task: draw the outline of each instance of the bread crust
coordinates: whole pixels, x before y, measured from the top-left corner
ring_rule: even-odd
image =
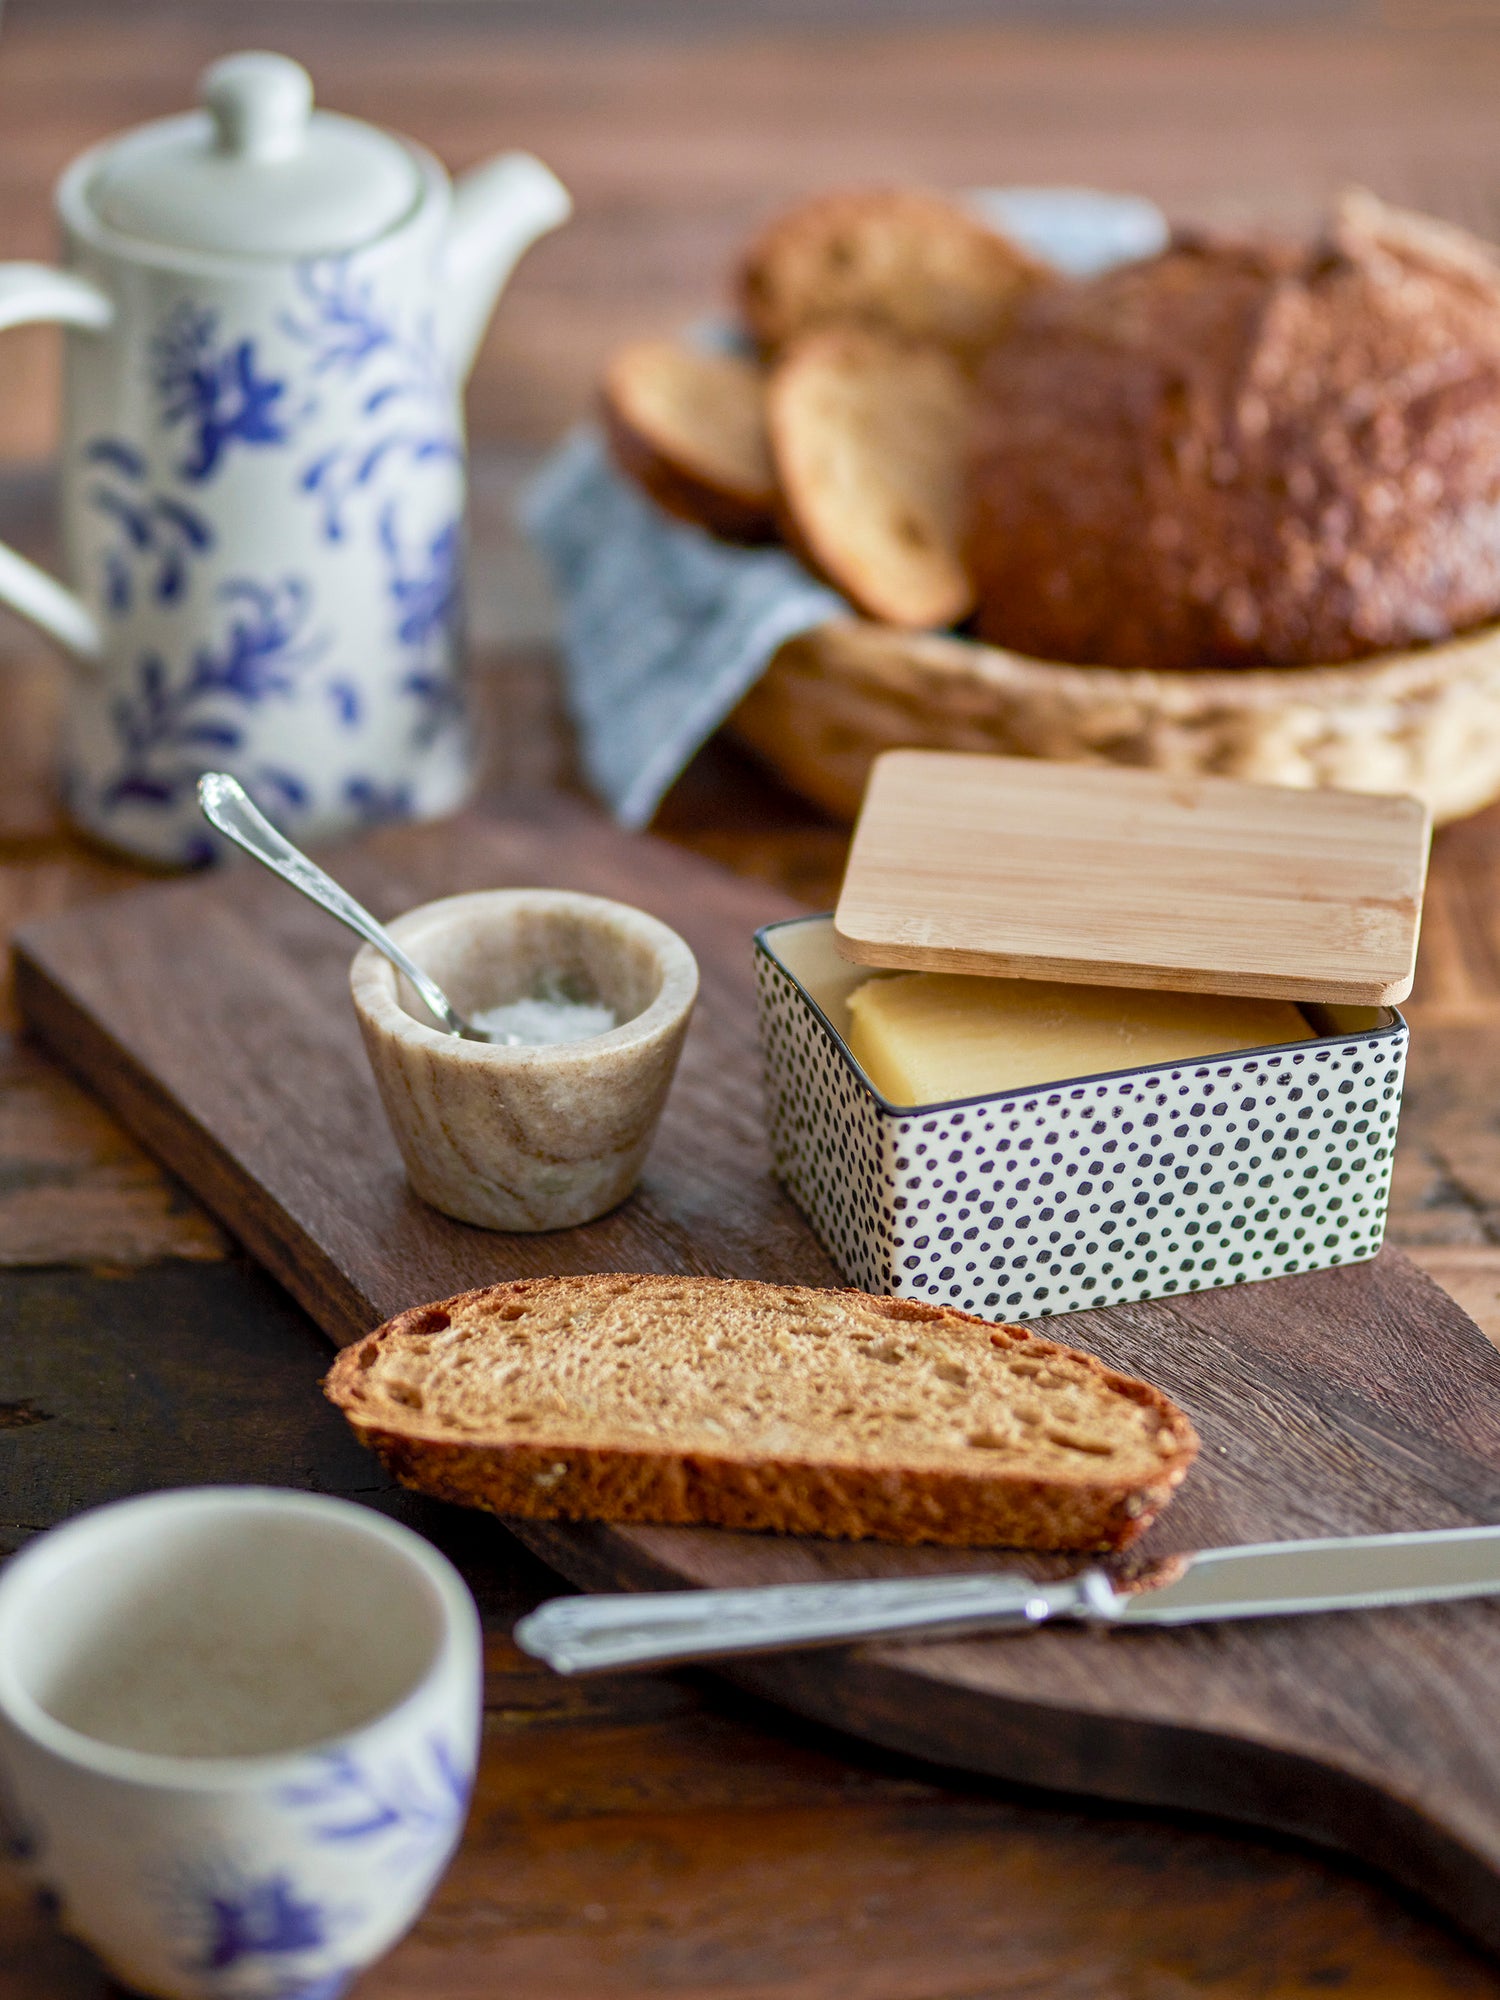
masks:
[[[734,1280],[601,1276],[514,1281],[409,1309],[342,1352],[325,1380],[325,1392],[398,1482],[457,1504],[533,1519],[682,1524],[916,1544],[1110,1551],[1136,1540],[1170,1499],[1197,1455],[1198,1441],[1189,1418],[1156,1387],[1112,1370],[1097,1358],[1028,1332],[920,1301],[871,1298],[857,1291],[801,1293],[802,1297],[876,1305],[891,1322],[983,1326],[996,1345],[1021,1346],[1040,1363],[1057,1356],[1082,1366],[1098,1383],[1150,1409],[1165,1440],[1159,1472],[1147,1482],[1091,1473],[1075,1477],[862,1463],[832,1451],[815,1459],[733,1451],[675,1451],[470,1434],[460,1435],[417,1411],[403,1410],[367,1387],[370,1371],[389,1350],[444,1329],[456,1314],[501,1314],[533,1295],[568,1290],[582,1306],[593,1296],[617,1297],[621,1286],[700,1286],[721,1301],[740,1293],[799,1290]]]
[[[1054,280],[1056,274],[987,224],[938,194],[916,189],[887,187],[836,190],[813,198],[771,219],[747,248],[736,276],[736,292],[741,315],[768,356],[811,331],[830,326],[861,327],[901,339],[933,341],[970,365],[1004,332],[1023,295]]]
[[[1031,298],[986,362],[972,457],[967,556],[979,593],[978,632],[989,642],[1041,660],[1140,669],[1329,664],[1445,639],[1500,614],[1500,262],[1478,241],[1357,194],[1344,198],[1320,244],[1183,235],[1158,258]]]
[[[942,629],[957,623],[973,608],[974,590],[961,547],[961,510],[972,384],[949,355],[933,345],[913,346],[854,326],[812,332],[788,348],[773,371],[768,396],[768,427],[778,478],[781,537],[803,562],[869,617],[906,629]]]
[[[681,460],[673,460],[646,435],[632,426],[607,401],[601,399],[601,413],[611,454],[618,466],[659,506],[676,519],[704,529],[722,540],[758,546],[777,538],[777,520],[774,510],[703,478]]]
[[[722,464],[717,477],[710,467],[711,449],[695,457],[683,449],[681,442],[647,420],[632,389],[632,369],[672,353],[676,343],[645,341],[631,344],[612,359],[600,389],[599,406],[609,447],[616,464],[668,513],[727,540],[757,544],[776,538],[775,487],[768,468],[764,478],[733,478]],[[687,366],[699,359],[678,348]]]

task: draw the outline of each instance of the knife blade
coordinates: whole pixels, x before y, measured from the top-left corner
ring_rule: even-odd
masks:
[[[1061,1581],[1040,1583],[1015,1572],[968,1573],[710,1590],[569,1597],[551,1600],[518,1622],[513,1636],[521,1649],[565,1674],[581,1674],[895,1637],[935,1637],[1033,1629],[1056,1618],[1122,1629],[1420,1604],[1500,1593],[1500,1525],[1217,1548],[1168,1559],[1125,1588],[1098,1566]]]
[[[1500,1525],[1458,1529],[1310,1540],[1206,1550],[1184,1559],[1182,1571],[1168,1582],[1136,1592],[1116,1592],[1115,1621],[1128,1625],[1174,1625],[1203,1621],[1394,1606],[1500,1593]]]

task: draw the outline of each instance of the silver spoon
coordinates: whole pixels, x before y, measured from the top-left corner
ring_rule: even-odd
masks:
[[[369,912],[272,826],[232,775],[212,771],[199,778],[198,797],[202,813],[217,830],[380,951],[408,979],[434,1017],[447,1032],[461,1038],[488,1044],[505,1038],[490,1035],[460,1015],[431,976],[418,966],[379,922]]]

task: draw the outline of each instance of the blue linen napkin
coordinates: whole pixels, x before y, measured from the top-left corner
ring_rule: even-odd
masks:
[[[777,648],[789,637],[850,613],[845,599],[816,581],[786,550],[734,547],[665,514],[613,468],[599,434],[587,427],[574,432],[543,466],[521,499],[520,521],[548,559],[561,607],[565,681],[585,773],[622,826],[642,828],[682,769],[760,676]]]

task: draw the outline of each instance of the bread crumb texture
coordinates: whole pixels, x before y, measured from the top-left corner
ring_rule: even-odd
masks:
[[[734,355],[704,351],[672,340],[640,340],[621,350],[610,363],[601,392],[606,435],[617,463],[669,512],[731,539],[763,540],[774,531],[775,480],[767,434],[764,379],[755,364]]]
[[[903,346],[877,334],[846,329],[811,335],[792,348],[773,374],[768,401],[770,435],[784,502],[783,535],[788,544],[867,615],[916,629],[952,625],[971,609],[975,594],[960,553],[963,474],[971,401],[969,383],[957,364],[936,347]]]
[[[935,342],[970,364],[1007,329],[1021,299],[1055,275],[1007,238],[962,208],[936,194],[905,188],[835,189],[775,217],[748,247],[738,275],[740,311],[764,350],[772,353],[814,329],[863,327],[905,340]]]
[[[327,1380],[327,1393],[401,1481],[448,1500],[531,1517],[682,1522],[897,1541],[1104,1549],[1133,1540],[1168,1500],[1198,1451],[1191,1423],[1161,1392],[1048,1339],[928,1304],[835,1291],[687,1277],[613,1275],[513,1282],[407,1312],[342,1353]]]

